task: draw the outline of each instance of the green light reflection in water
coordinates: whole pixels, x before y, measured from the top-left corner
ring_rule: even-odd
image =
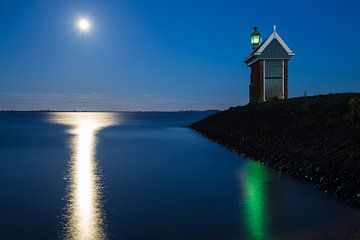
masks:
[[[246,226],[248,233],[249,239],[254,240],[260,240],[266,239],[267,235],[267,214],[268,208],[266,199],[267,181],[269,177],[268,173],[266,168],[259,163],[252,161],[248,161],[244,167],[243,179],[244,188],[244,192],[243,196],[244,200],[245,220]]]

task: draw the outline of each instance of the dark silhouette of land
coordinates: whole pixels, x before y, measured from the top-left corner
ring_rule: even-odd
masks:
[[[342,94],[334,94],[295,98],[284,100],[275,100],[267,102],[231,108],[225,111],[217,113],[190,126],[206,136],[234,150],[240,154],[259,161],[278,170],[283,173],[311,182],[315,187],[347,201],[356,206],[360,207],[360,93],[344,93]]]

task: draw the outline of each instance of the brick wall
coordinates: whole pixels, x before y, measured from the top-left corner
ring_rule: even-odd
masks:
[[[263,95],[264,91],[263,86],[263,78],[264,74],[263,69],[263,60],[260,60],[251,65],[251,72],[249,89],[250,91],[249,98],[249,102],[251,103],[262,102],[263,100]]]

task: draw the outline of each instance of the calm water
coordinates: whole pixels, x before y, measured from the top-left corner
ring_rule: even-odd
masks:
[[[360,212],[313,189],[308,185],[279,174],[253,161],[243,158],[184,127],[190,123],[204,117],[210,113],[189,112],[185,113],[0,113],[0,177],[1,187],[0,210],[0,239],[135,239],[178,240],[265,239],[316,239],[321,236],[328,239],[349,226],[360,222]]]

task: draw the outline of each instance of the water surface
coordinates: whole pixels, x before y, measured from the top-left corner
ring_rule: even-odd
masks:
[[[360,220],[360,212],[315,190],[308,185],[278,173],[256,162],[244,158],[184,127],[189,124],[210,114],[209,112],[144,113],[8,113],[2,112],[0,116],[0,180],[2,188],[0,202],[0,239],[122,239],[126,240],[155,239],[159,240],[194,239],[317,239],[321,237],[329,239]]]

